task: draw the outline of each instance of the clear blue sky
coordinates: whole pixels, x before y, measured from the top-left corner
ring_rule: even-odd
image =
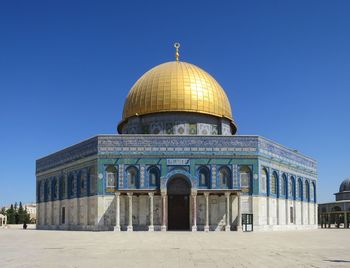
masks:
[[[318,188],[319,202],[331,201],[341,181],[350,174],[350,122],[349,118],[350,78],[350,1],[292,1],[123,1],[35,1],[0,1],[0,205],[22,200],[26,202],[35,200],[35,160],[41,157],[100,133],[115,133],[117,124],[121,117],[123,103],[129,89],[142,73],[160,63],[174,59],[173,43],[178,40],[181,44],[181,59],[196,64],[211,73],[225,89],[231,101],[233,112],[239,128],[239,134],[259,134],[315,158],[318,162],[319,177]]]

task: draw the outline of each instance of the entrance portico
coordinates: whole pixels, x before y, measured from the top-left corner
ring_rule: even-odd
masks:
[[[226,189],[221,190],[203,189],[193,189],[186,178],[179,176],[175,176],[168,182],[166,190],[158,191],[117,191],[115,194],[115,231],[127,230],[125,231],[143,230],[154,231],[158,230],[165,231],[204,231],[209,232],[210,230],[221,231],[241,230],[241,225],[240,192],[236,190]],[[147,220],[142,225],[140,218]],[[147,208],[141,211],[140,207]]]

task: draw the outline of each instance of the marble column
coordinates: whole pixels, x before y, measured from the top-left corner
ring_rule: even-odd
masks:
[[[167,194],[166,192],[162,192],[161,194],[162,198],[162,206],[163,210],[162,217],[162,222],[161,231],[166,231],[167,229]]]
[[[210,228],[209,223],[209,193],[207,192],[204,193],[206,204],[206,208],[205,223],[204,230],[205,232],[209,232]]]
[[[127,229],[127,231],[133,231],[132,215],[132,199],[133,193],[127,193],[128,198],[129,210],[129,219]]]
[[[241,225],[242,221],[241,216],[241,197],[239,192],[237,193],[238,203],[237,201],[238,208],[237,223],[237,231],[240,232],[242,231],[242,227]]]
[[[153,214],[154,208],[154,194],[153,192],[149,192],[148,194],[150,199],[150,205],[149,210],[150,210],[149,214],[150,220],[150,225],[148,227],[148,231],[154,231],[154,224],[153,220],[154,216]]]
[[[120,222],[120,192],[115,192],[115,209],[116,219],[116,223],[114,227],[114,231],[121,231]]]
[[[230,223],[230,197],[231,193],[225,193],[226,199],[226,220],[225,231],[230,231],[231,228]]]
[[[192,232],[196,232],[197,230],[197,193],[198,192],[194,191],[191,193],[193,201],[193,205],[192,209],[193,207],[192,219],[193,223],[192,228]]]

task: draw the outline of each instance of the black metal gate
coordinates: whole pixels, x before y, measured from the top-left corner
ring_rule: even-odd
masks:
[[[242,214],[242,228],[244,232],[249,232],[253,231],[253,214]]]

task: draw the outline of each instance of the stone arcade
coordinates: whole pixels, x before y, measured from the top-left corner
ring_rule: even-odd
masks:
[[[237,128],[232,116],[230,104],[225,92],[215,79],[197,66],[178,60],[178,45],[176,45],[176,61],[164,63],[149,70],[134,84],[125,101],[122,119],[118,126],[118,135],[99,135],[38,160],[36,164],[37,188],[37,229],[141,231],[180,230],[205,231],[242,231],[242,218],[252,219],[254,230],[317,229],[316,183],[317,179],[316,162],[312,159],[267,139],[259,136],[235,135]]]

